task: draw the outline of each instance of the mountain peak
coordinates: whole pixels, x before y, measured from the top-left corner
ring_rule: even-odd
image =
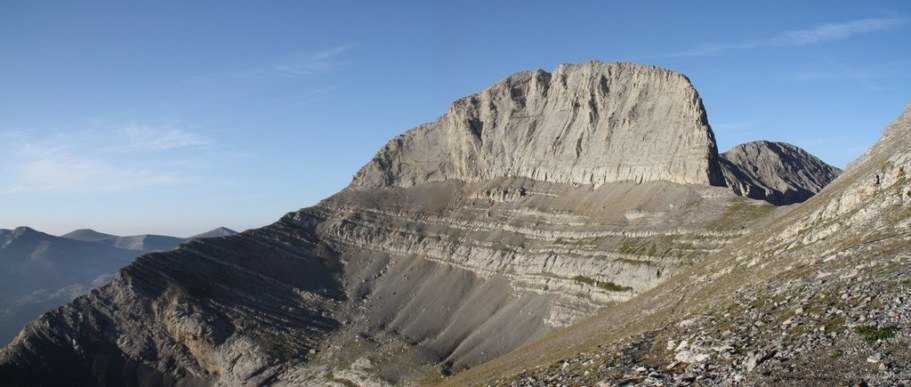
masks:
[[[13,238],[17,238],[30,235],[37,235],[44,234],[30,227],[25,226],[21,226],[15,228],[12,232]]]
[[[109,240],[114,239],[118,237],[117,235],[108,234],[99,232],[92,229],[85,228],[83,229],[78,229],[66,234],[62,235],[63,238],[85,241],[98,241]]]
[[[824,162],[803,149],[789,143],[760,140],[737,145],[721,155],[721,162],[727,184],[738,194],[755,199],[765,200],[775,204],[790,204],[804,201],[820,191],[840,174],[841,170]]]
[[[226,227],[222,226],[194,236],[190,237],[190,239],[212,238],[217,237],[222,237],[234,235],[238,234],[238,232]]]
[[[0,230],[0,247],[8,247],[14,244],[32,244],[44,240],[53,239],[54,237],[48,234],[41,232],[29,227],[21,226],[11,230]]]
[[[546,182],[595,185],[623,181],[643,182],[660,181],[689,184],[723,185],[723,178],[717,162],[717,148],[699,95],[686,76],[659,67],[625,63],[605,63],[594,61],[580,64],[562,64],[551,73],[541,70],[519,72],[483,91],[454,101],[447,113],[437,121],[417,127],[390,141],[354,178],[352,186],[369,187],[394,186],[406,187],[428,182],[450,180],[476,181],[501,177],[522,177]]]

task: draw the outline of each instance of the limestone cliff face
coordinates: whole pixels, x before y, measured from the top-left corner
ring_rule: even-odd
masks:
[[[622,181],[644,182],[657,181],[692,184],[723,185],[723,178],[717,163],[717,148],[699,95],[685,76],[665,69],[634,64],[589,62],[584,64],[559,66],[552,74],[541,70],[516,74],[482,92],[456,101],[445,115],[437,121],[415,128],[389,142],[354,178],[353,185],[364,187],[398,186],[405,187],[427,182],[450,180],[474,181],[499,177],[523,177],[547,182],[597,185]]]
[[[755,141],[739,145],[721,155],[720,161],[727,185],[740,195],[777,204],[791,204],[804,201],[814,195],[836,178],[841,171],[837,168],[827,164],[799,147],[781,142]]]

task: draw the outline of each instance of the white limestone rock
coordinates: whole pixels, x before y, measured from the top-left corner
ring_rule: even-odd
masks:
[[[417,127],[392,140],[354,177],[353,187],[411,186],[427,182],[450,180],[474,181],[499,177],[523,177],[546,182],[599,185],[619,181],[663,181],[688,184],[724,185],[714,137],[708,123],[701,99],[689,80],[683,75],[657,67],[625,63],[590,62],[576,65],[560,65],[552,74],[541,70],[517,73],[484,91],[456,101],[440,120]]]

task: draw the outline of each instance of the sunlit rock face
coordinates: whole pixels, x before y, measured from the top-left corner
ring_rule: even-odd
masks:
[[[635,64],[590,62],[576,65],[561,65],[552,74],[541,70],[516,74],[484,91],[456,101],[445,115],[437,121],[415,128],[389,142],[355,177],[354,185],[367,187],[392,186],[405,187],[427,182],[453,179],[471,181],[501,177],[523,177],[545,182],[598,185],[623,181],[644,182],[661,181],[690,184],[723,185],[723,178],[717,163],[717,147],[699,95],[685,76],[668,70]]]

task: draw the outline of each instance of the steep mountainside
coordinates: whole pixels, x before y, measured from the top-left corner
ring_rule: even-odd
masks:
[[[829,165],[804,150],[789,144],[779,142],[757,141],[739,145],[721,155],[720,161],[726,182],[737,194],[760,200],[765,200],[775,204],[790,204],[804,201],[814,195],[836,178],[841,171],[837,168]]]
[[[0,377],[13,384],[190,385],[395,383],[454,373],[484,363],[560,328],[583,320],[599,309],[621,307],[737,241],[759,231],[789,210],[735,195],[725,184],[721,165],[699,96],[684,76],[651,66],[592,63],[560,66],[553,74],[540,71],[517,74],[485,91],[456,102],[441,120],[419,127],[388,143],[355,177],[350,187],[310,208],[288,214],[273,225],[232,236],[191,241],[172,251],[145,255],[126,268],[114,282],[30,324],[14,342],[0,353]]]
[[[649,385],[684,383],[766,385],[900,385],[909,383],[911,364],[911,310],[906,302],[911,296],[911,188],[907,173],[911,165],[911,106],[888,128],[878,143],[817,195],[753,235],[747,236],[627,303],[607,308],[596,317],[444,382],[451,385],[486,384],[518,386],[548,384],[585,385],[622,382]]]
[[[104,283],[119,269],[129,263],[137,253],[98,243],[77,241],[52,236],[23,226],[14,230],[0,230],[0,343],[6,344],[28,322],[44,312],[69,301],[93,287]]]

